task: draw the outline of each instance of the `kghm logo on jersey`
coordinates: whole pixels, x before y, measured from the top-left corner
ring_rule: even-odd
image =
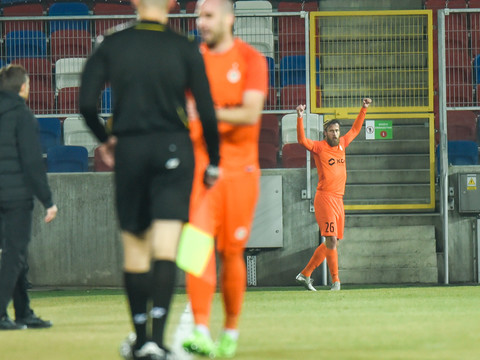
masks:
[[[236,83],[240,80],[241,76],[241,74],[239,70],[239,66],[236,62],[232,64],[232,68],[227,72],[227,79],[230,83],[234,84]]]
[[[339,159],[330,158],[328,161],[328,163],[331,167],[332,166],[336,163],[341,164],[345,163],[345,160],[341,158]]]

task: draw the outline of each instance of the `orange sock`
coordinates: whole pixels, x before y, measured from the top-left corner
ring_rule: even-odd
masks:
[[[304,276],[310,277],[312,273],[324,260],[326,256],[326,249],[327,249],[324,243],[319,246],[318,246],[307,265],[301,272]]]
[[[222,256],[222,289],[225,312],[225,328],[232,329],[237,329],[238,325],[238,321],[241,311],[244,295],[246,288],[246,266],[242,253],[227,254],[223,253]]]
[[[328,249],[327,247],[326,254],[329,269],[332,279],[332,283],[339,281],[338,270],[338,254],[337,249]]]
[[[196,277],[190,274],[186,273],[186,288],[192,308],[192,311],[196,325],[204,325],[208,327],[211,308],[211,306],[216,286],[216,274],[215,256],[213,255],[210,260],[205,271],[203,278]],[[204,279],[208,277],[208,282]]]

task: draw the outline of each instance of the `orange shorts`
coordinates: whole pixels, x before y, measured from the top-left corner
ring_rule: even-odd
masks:
[[[259,173],[255,172],[221,177],[213,187],[206,192],[197,209],[192,209],[191,214],[190,223],[209,233],[213,234],[216,239],[216,247],[219,252],[230,253],[243,252],[249,238],[254,217],[256,205],[259,194]]]
[[[343,198],[337,197],[317,191],[314,200],[315,216],[320,229],[321,236],[334,236],[338,239],[342,239],[344,231],[345,217]]]

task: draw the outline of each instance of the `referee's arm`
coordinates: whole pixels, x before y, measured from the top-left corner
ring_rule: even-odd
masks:
[[[100,54],[100,48],[98,48],[91,56],[88,60],[83,71],[81,79],[80,97],[79,104],[80,112],[83,116],[87,124],[97,138],[103,143],[109,138],[104,127],[98,120],[98,111],[97,106],[99,97],[106,81],[105,65]]]

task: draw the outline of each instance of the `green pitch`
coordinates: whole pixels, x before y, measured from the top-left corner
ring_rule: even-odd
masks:
[[[340,292],[319,291],[307,292],[301,288],[249,289],[246,295],[238,353],[235,359],[300,360],[329,359],[428,360],[480,359],[480,286],[418,287],[352,287],[344,286]],[[120,290],[92,290],[88,291],[62,291],[32,292],[32,305],[38,315],[53,321],[54,325],[51,329],[8,332],[0,332],[0,360],[34,359],[39,360],[102,360],[119,359],[117,351],[120,342],[130,330],[125,297]],[[187,299],[182,292],[174,297],[173,311],[168,326],[168,333],[172,335]],[[212,321],[212,335],[217,335],[221,327],[222,309],[218,293],[215,299]]]

